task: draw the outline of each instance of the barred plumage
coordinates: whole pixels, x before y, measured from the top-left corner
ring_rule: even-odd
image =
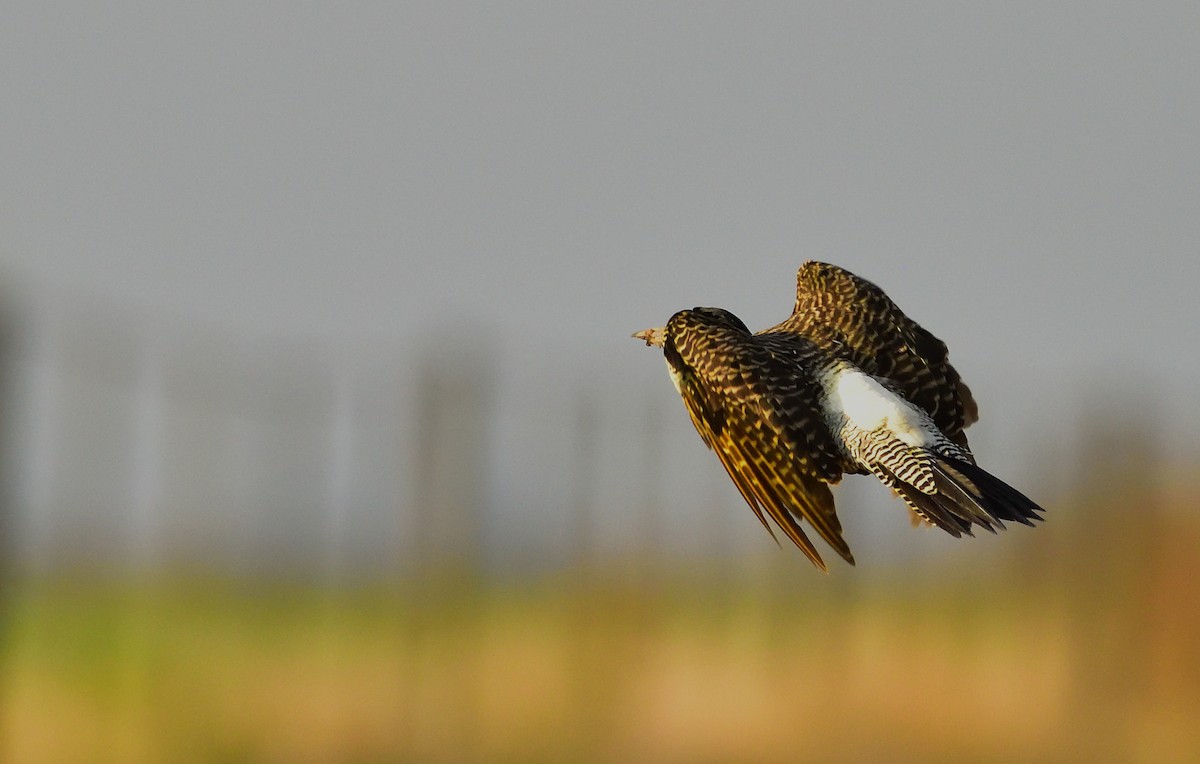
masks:
[[[963,430],[978,419],[977,407],[969,389],[948,360],[948,350],[943,342],[911,319],[877,286],[835,265],[808,260],[798,269],[796,299],[792,316],[763,333],[793,333],[805,337],[827,351],[837,350],[863,371],[888,380],[904,397],[930,415],[943,433],[961,447],[968,447]]]
[[[663,346],[671,376],[703,441],[713,450],[748,504],[770,533],[764,511],[816,565],[825,568],[820,556],[800,527],[798,519],[806,520],[850,563],[854,560],[843,538],[828,485],[839,480],[843,470],[841,454],[834,439],[823,425],[820,409],[812,404],[820,395],[820,387],[804,365],[818,360],[820,350],[798,337],[755,338],[736,316],[718,309],[700,308],[675,314],[663,331]]]
[[[895,490],[918,515],[955,536],[969,534],[972,524],[994,531],[1008,519],[1031,525],[1041,507],[975,465],[962,430],[977,418],[969,390],[947,361],[945,345],[905,316],[877,287],[837,267],[808,262],[800,268],[797,307],[789,321],[755,335],[735,315],[718,308],[696,308],[675,313],[665,327],[638,332],[633,336],[663,349],[671,377],[700,436],[717,455],[739,492],[770,533],[769,517],[823,571],[825,563],[800,526],[805,521],[850,564],[855,562],[843,538],[830,487],[845,473],[870,473]]]

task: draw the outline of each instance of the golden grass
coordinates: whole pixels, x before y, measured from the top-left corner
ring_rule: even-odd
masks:
[[[1188,761],[1200,750],[1200,613],[1196,567],[1184,553],[1155,569],[1161,585],[1112,603],[1107,589],[1003,583],[994,575],[928,592],[905,575],[839,585],[785,563],[733,582],[689,571],[630,580],[597,572],[483,586],[438,583],[339,592],[291,585],[249,587],[214,581],[25,583],[11,596],[4,660],[4,760],[13,762],[304,761]],[[1143,613],[1155,623],[1123,623],[1130,613]]]

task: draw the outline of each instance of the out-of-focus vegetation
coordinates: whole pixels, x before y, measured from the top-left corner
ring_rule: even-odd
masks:
[[[5,761],[565,761],[1192,761],[1200,749],[1200,527],[1192,511],[1200,497],[1188,492],[1138,512],[1129,495],[1114,494],[1102,505],[1059,507],[1037,531],[1012,531],[996,556],[956,556],[925,567],[868,573],[841,567],[825,578],[786,553],[736,571],[699,564],[663,568],[643,559],[491,583],[460,573],[409,579],[396,585],[332,589],[294,584],[161,576],[149,584],[85,576],[19,583],[11,589],[3,660]]]

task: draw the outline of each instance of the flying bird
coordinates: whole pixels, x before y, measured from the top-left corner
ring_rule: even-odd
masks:
[[[842,533],[830,487],[845,474],[871,474],[895,491],[919,517],[956,537],[970,533],[973,525],[994,532],[1007,520],[1031,525],[1042,508],[1015,489],[976,465],[962,430],[977,419],[977,408],[968,388],[948,362],[945,344],[907,317],[878,287],[836,266],[809,261],[799,269],[796,308],[785,322],[755,335],[733,314],[717,307],[677,311],[665,326],[634,333],[634,337],[663,350],[670,375],[701,438],[715,453],[750,508],[774,538],[768,516],[819,569],[827,570],[823,559],[801,526],[805,521],[850,565],[855,562]]]

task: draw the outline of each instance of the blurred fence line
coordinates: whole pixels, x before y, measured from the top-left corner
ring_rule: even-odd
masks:
[[[233,573],[287,573],[336,579],[349,575],[451,568],[467,573],[514,555],[542,567],[587,565],[601,559],[625,559],[643,567],[662,557],[742,558],[764,548],[761,529],[748,520],[717,464],[696,438],[669,387],[613,378],[587,384],[547,368],[513,375],[485,330],[431,336],[422,346],[349,350],[315,342],[247,337],[94,302],[42,294],[11,302],[3,358],[7,472],[4,529],[12,561],[33,572],[98,563],[138,570],[159,566],[210,567]],[[1091,429],[1078,434],[1082,450],[1055,454],[1038,468],[1079,477],[1067,494],[1082,504],[1080,512],[1051,511],[1051,527],[1078,522],[1078,542],[1064,553],[1038,558],[1038,539],[1005,542],[1016,567],[1072,566],[1093,579],[1104,564],[1131,567],[1160,541],[1155,469],[1166,469],[1157,413],[1119,393],[1077,412]],[[840,490],[840,506],[896,503],[850,478]],[[1105,515],[1115,495],[1108,483],[1144,484],[1135,511]],[[884,547],[858,508],[842,511],[848,535]],[[1125,540],[1102,555],[1092,552],[1117,534]],[[1041,487],[1012,479],[1035,497]],[[1046,449],[1043,436],[1021,437]]]
[[[252,575],[277,573],[327,578],[448,568],[467,573],[488,559],[527,558],[536,566],[573,565],[582,558],[647,552],[667,537],[659,465],[681,431],[664,429],[664,397],[638,395],[632,411],[597,385],[575,389],[559,378],[542,391],[525,383],[505,402],[495,392],[503,371],[485,329],[430,336],[421,346],[342,348],[303,339],[248,336],[58,293],[33,293],[12,301],[11,340],[0,349],[7,370],[5,443],[10,449],[6,535],[13,558],[24,571],[44,573],[93,566],[137,572],[173,567]],[[707,530],[711,514],[689,520]],[[499,411],[507,412],[507,430],[496,424]],[[599,512],[601,501],[621,507]],[[506,493],[504,483],[525,482]]]
[[[405,503],[403,435],[409,429],[402,399],[405,378],[393,353],[367,363],[344,362],[336,351],[297,341],[242,337],[210,328],[196,328],[108,306],[46,298],[28,301],[13,323],[16,335],[6,354],[14,382],[7,400],[15,414],[7,423],[5,441],[14,446],[12,517],[17,555],[23,566],[39,571],[90,563],[142,568],[166,564],[215,566],[229,572],[307,572],[337,566],[330,558],[350,557],[358,567],[394,567],[400,529],[398,509]]]

